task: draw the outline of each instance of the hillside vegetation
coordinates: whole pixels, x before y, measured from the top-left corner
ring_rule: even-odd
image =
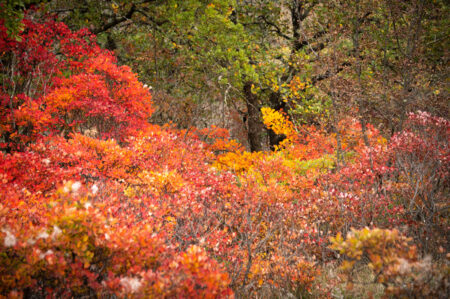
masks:
[[[259,1],[55,1],[17,1],[0,1],[0,298],[447,298],[450,288],[449,206],[450,164],[448,103],[448,6],[445,1],[317,1],[313,0]]]

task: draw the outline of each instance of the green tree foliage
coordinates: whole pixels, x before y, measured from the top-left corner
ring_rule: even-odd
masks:
[[[46,2],[48,1],[28,0],[0,0],[0,19],[4,22],[4,26],[6,27],[8,35],[14,38],[19,38],[18,34],[24,29],[22,22],[24,15],[24,10],[28,7],[35,5],[41,2]]]

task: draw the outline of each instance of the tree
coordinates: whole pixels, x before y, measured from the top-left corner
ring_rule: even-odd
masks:
[[[305,40],[300,31],[300,22],[304,22],[317,4],[315,1],[280,3],[270,1],[234,3],[234,1],[217,1],[207,4],[200,1],[168,2],[163,4],[150,1],[142,1],[110,7],[102,3],[110,14],[97,14],[95,24],[94,32],[101,32],[108,29],[108,38],[115,41],[115,48],[122,60],[134,66],[144,80],[151,83],[156,91],[155,98],[157,108],[156,117],[169,118],[182,127],[189,127],[197,124],[208,115],[200,115],[203,110],[209,113],[221,106],[231,106],[246,123],[250,148],[255,151],[265,148],[264,129],[261,120],[260,109],[266,102],[278,110],[286,108],[286,101],[297,88],[300,78],[294,74],[293,57],[310,45],[311,40]],[[68,12],[72,19],[76,11],[85,11],[87,17],[92,15],[90,8],[82,6],[63,9],[60,2],[56,2],[54,10]],[[274,17],[286,8],[290,7],[290,19],[287,25],[284,19],[280,22]],[[308,33],[308,38],[319,38],[323,33],[312,34]],[[276,143],[274,134],[270,132],[272,147]],[[289,29],[294,28],[294,33],[288,35]],[[137,56],[142,57],[138,62],[133,58]],[[176,105],[168,104],[173,100]],[[206,98],[211,103],[204,103]],[[289,90],[291,85],[294,91]]]

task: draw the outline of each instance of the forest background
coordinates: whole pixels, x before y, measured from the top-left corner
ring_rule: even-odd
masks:
[[[277,297],[316,298],[371,297],[446,298],[449,288],[449,114],[448,87],[449,5],[445,0],[378,1],[372,0],[313,0],[119,1],[5,0],[0,2],[0,141],[1,153],[0,250],[0,293],[6,297],[181,297]]]

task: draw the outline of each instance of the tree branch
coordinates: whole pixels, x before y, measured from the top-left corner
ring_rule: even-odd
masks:
[[[291,41],[292,39],[293,38],[283,33],[280,27],[274,23],[268,20],[267,20],[266,16],[261,15],[258,19],[261,19],[265,24],[270,26],[274,28],[276,30],[274,30],[279,36],[284,38],[287,40]]]
[[[100,34],[98,33],[104,32],[113,27],[121,23],[131,19],[131,18],[135,11],[136,13],[136,5],[133,3],[130,9],[127,13],[127,14],[119,18],[116,18],[112,21],[103,25],[101,28],[98,28],[94,30],[93,31],[94,34]]]
[[[319,82],[334,76],[338,74],[347,66],[351,66],[352,65],[348,62],[343,62],[336,70],[336,72],[332,72],[329,70],[328,70],[324,73],[313,77],[311,81],[312,85],[313,85]]]

